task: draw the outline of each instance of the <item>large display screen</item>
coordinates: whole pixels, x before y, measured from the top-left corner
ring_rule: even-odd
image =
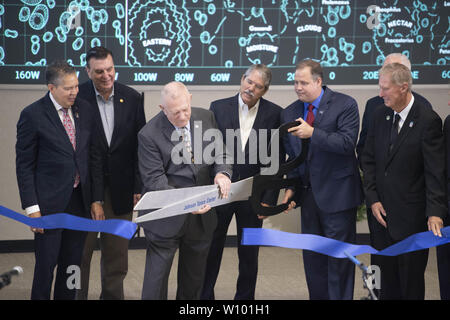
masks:
[[[80,81],[87,79],[85,68],[87,50],[93,46],[105,46],[113,51],[118,80],[129,85],[161,85],[173,80],[199,85],[237,85],[243,73],[251,63],[264,63],[272,68],[274,85],[292,84],[295,63],[307,57],[321,61],[325,71],[325,84],[377,84],[379,69],[386,55],[393,52],[403,53],[411,59],[414,84],[431,84],[448,83],[450,78],[450,24],[450,1],[438,0],[396,0],[392,1],[332,0],[226,0],[222,1],[200,0],[127,0],[118,1],[96,0],[1,0],[0,5],[0,84],[45,84],[45,66],[53,60],[62,58],[70,61],[78,69]]]

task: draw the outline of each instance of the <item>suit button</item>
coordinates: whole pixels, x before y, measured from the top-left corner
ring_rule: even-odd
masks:
[[[388,173],[386,172],[384,172],[384,176],[387,177],[388,175]]]

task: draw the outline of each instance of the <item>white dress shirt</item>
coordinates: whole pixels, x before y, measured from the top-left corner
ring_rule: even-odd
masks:
[[[259,107],[260,100],[258,100],[256,104],[251,108],[249,109],[247,105],[243,102],[240,93],[238,98],[239,108],[239,117],[240,127],[241,139],[242,151],[244,151],[248,139],[256,117]]]
[[[394,111],[394,118],[395,120],[395,115],[398,114],[400,115],[400,119],[398,125],[398,126],[399,133],[411,109],[415,99],[414,100],[414,95],[411,95],[412,97],[410,101],[406,107],[399,113],[398,113]]]

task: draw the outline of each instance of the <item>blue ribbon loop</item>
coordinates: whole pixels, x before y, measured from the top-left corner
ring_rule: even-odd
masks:
[[[30,218],[0,205],[0,215],[4,216],[34,228],[53,229],[57,229],[61,228],[81,231],[96,232],[104,232],[119,236],[130,240],[136,232],[137,226],[135,223],[125,220],[116,219],[104,220],[93,220],[64,213],[60,213],[48,215],[38,218]]]
[[[251,245],[274,246],[287,248],[308,250],[323,254],[337,258],[347,258],[344,252],[346,252],[353,256],[367,253],[388,256],[394,256],[410,252],[442,245],[450,242],[450,226],[441,229],[442,237],[437,237],[430,231],[423,232],[415,234],[383,250],[379,251],[368,245],[356,245],[316,235],[308,234],[296,234],[275,230],[260,228],[243,228],[242,245]]]

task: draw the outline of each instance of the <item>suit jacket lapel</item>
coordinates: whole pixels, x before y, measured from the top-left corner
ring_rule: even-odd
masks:
[[[229,111],[231,115],[232,123],[233,126],[232,129],[235,130],[240,128],[239,113],[239,94],[237,94],[233,99],[230,105],[230,109]]]
[[[162,132],[163,134],[170,143],[174,146],[178,144],[180,142],[177,140],[172,140],[172,135],[175,130],[176,130],[174,127],[163,113],[161,110],[161,115],[164,119],[164,122],[162,128]]]
[[[391,109],[387,107],[380,122],[381,138],[380,140],[381,144],[381,148],[384,160],[385,166],[389,165],[388,164],[388,159],[390,155],[390,137],[393,121],[394,114],[392,109]]]
[[[123,109],[125,102],[125,97],[122,96],[120,91],[119,90],[118,91],[116,86],[115,85],[114,92],[113,102],[114,106],[114,127],[110,146],[111,150],[120,136],[120,127],[122,123],[121,122]]]
[[[68,136],[63,124],[62,123],[57,111],[54,105],[49,96],[49,94],[47,94],[45,101],[45,109],[47,116],[52,124],[57,128],[57,130],[62,138],[61,139],[66,142],[64,142],[64,147],[69,148],[73,151],[73,147]]]
[[[327,88],[328,87],[323,87],[324,91],[322,98],[321,98],[318,110],[317,110],[314,122],[314,127],[320,127],[320,124],[324,116],[328,110],[331,104],[330,102],[331,100],[331,93],[332,93],[331,89]]]
[[[108,145],[105,133],[102,122],[98,104],[94,88],[94,86],[91,80],[90,81],[90,91],[86,100],[90,103],[93,108],[93,113],[95,118],[95,122],[98,130],[98,134],[100,134],[103,143],[106,149],[108,148]]]
[[[390,153],[387,160],[386,167],[391,162],[394,156],[398,151],[400,147],[407,137],[408,135],[417,123],[418,120],[416,104],[414,103],[405,121],[404,122],[402,127]]]
[[[75,103],[72,107],[72,113],[74,121],[75,128],[76,146],[75,146],[77,151],[78,148],[77,147],[81,145],[81,136],[83,132],[83,131],[81,128],[81,124],[79,112],[79,109],[76,103],[77,103],[76,101]]]

